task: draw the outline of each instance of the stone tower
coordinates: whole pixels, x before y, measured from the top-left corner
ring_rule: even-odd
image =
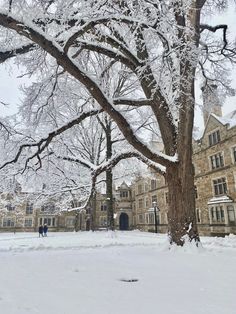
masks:
[[[217,90],[217,85],[213,84],[209,85],[208,85],[201,88],[203,97],[203,112],[204,124],[206,127],[206,123],[208,119],[210,113],[214,113],[216,115],[220,117],[222,116],[222,106],[221,106]]]

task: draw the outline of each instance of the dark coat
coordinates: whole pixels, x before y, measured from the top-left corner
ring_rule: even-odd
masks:
[[[38,230],[39,234],[43,234],[43,226],[39,226]]]
[[[44,225],[43,230],[44,233],[46,234],[48,230],[48,226],[46,225]]]

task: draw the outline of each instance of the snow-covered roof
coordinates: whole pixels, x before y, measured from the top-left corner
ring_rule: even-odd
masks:
[[[236,110],[233,111],[227,114],[222,117],[220,117],[213,113],[210,113],[206,124],[205,128],[201,130],[198,128],[194,128],[193,135],[194,140],[200,140],[204,135],[206,128],[207,125],[210,119],[210,117],[213,117],[224,126],[228,126],[228,128],[231,128],[236,126]]]
[[[225,196],[215,197],[211,198],[208,202],[207,204],[210,205],[221,203],[231,203],[234,201],[231,198],[226,195],[223,195]]]
[[[126,182],[124,180],[121,185],[118,187],[121,189],[125,189],[129,188]]]
[[[211,112],[211,116],[212,116],[216,119],[223,125],[228,125],[229,128],[231,128],[235,126],[236,126],[236,110],[232,111],[234,112],[231,112],[228,114],[222,117],[220,117],[212,113]]]

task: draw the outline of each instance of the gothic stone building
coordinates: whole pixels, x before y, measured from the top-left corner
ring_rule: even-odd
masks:
[[[236,203],[236,110],[230,114],[224,117],[220,117],[212,113],[207,120],[205,129],[203,135],[200,140],[196,141],[193,146],[194,150],[195,181],[196,187],[196,194],[197,218],[199,225],[199,229],[202,234],[206,234],[219,235],[223,234],[236,233],[235,219]]]
[[[236,233],[236,223],[235,219],[236,207],[236,110],[222,118],[219,108],[217,106],[217,115],[213,113],[208,114],[203,134],[200,139],[194,141],[193,146],[194,155],[193,159],[195,170],[196,202],[196,214],[200,235],[223,235],[231,233]],[[137,178],[132,188],[134,201],[133,206],[134,225],[139,229],[147,231],[154,231],[155,218],[154,213],[154,205],[157,201],[157,212],[158,232],[167,232],[168,192],[164,178],[157,174],[151,173],[149,176]]]

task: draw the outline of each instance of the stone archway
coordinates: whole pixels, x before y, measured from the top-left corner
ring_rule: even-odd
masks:
[[[119,219],[119,229],[122,230],[129,230],[129,216],[125,213],[121,213]]]

